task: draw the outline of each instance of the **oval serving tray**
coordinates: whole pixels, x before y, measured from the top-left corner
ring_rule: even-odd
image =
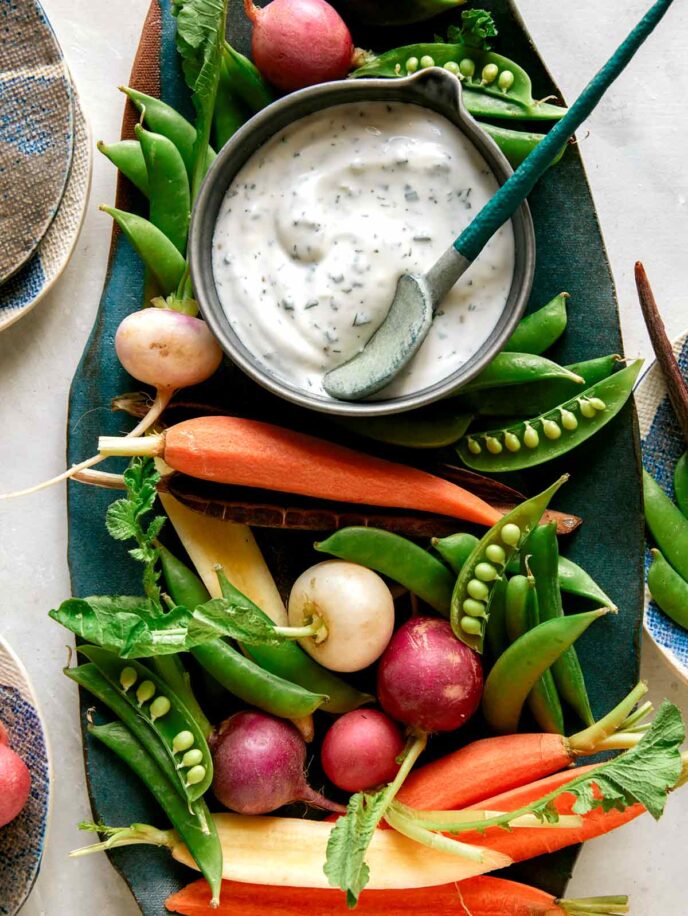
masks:
[[[595,713],[602,714],[623,697],[637,680],[642,609],[642,524],[639,444],[634,410],[629,404],[600,436],[561,459],[508,482],[529,494],[542,489],[544,470],[548,482],[566,471],[573,476],[558,498],[556,508],[582,516],[586,522],[566,544],[567,555],[584,565],[622,610],[618,617],[601,620],[579,643]],[[578,151],[575,147],[542,180],[530,198],[538,244],[538,262],[530,308],[537,308],[563,289],[570,291],[569,330],[552,355],[563,364],[622,350],[615,292],[593,203]],[[136,386],[118,364],[112,345],[113,332],[124,316],[141,306],[144,281],[142,265],[125,239],[115,232],[106,284],[95,325],[71,387],[68,462],[76,462],[93,453],[99,434],[120,435],[129,425],[127,419],[104,410],[114,396]],[[138,582],[138,572],[122,545],[115,545],[104,530],[104,514],[115,493],[71,483],[69,487],[69,560],[74,594],[131,593]],[[114,825],[142,821],[164,826],[164,816],[146,792],[111,755],[84,735],[87,773],[94,816]],[[176,56],[170,0],[153,0],[132,72],[132,86],[162,98],[191,116],[191,108]],[[110,859],[129,884],[144,916],[164,916],[164,898],[195,877],[193,873],[174,863],[166,852],[143,847],[115,850]],[[505,0],[486,0],[482,5],[494,12],[500,30],[499,47],[526,67],[533,77],[537,98],[558,93],[512,3]],[[287,581],[314,560],[311,533],[255,530],[270,566]],[[231,397],[241,401],[241,415],[249,415],[254,397],[264,418],[265,396],[237,370],[226,364],[204,391],[190,394],[189,400],[231,405]],[[512,874],[561,896],[576,861],[576,847],[512,868]],[[428,38],[445,27],[451,16],[425,25],[385,32],[385,47]],[[229,38],[243,53],[249,50],[249,29],[240,0],[230,0]],[[137,197],[125,181],[119,180],[117,206],[136,207]],[[354,32],[355,44],[365,47],[380,43],[380,32],[369,34]],[[126,110],[122,136],[132,136],[136,115]],[[82,724],[92,699],[82,697]],[[285,418],[282,402],[274,404],[274,416]],[[442,749],[442,741],[433,740],[435,754]]]

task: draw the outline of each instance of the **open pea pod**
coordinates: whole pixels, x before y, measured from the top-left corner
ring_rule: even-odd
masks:
[[[464,564],[458,577],[452,594],[450,618],[453,631],[457,638],[476,651],[482,652],[486,627],[495,590],[495,584],[504,577],[508,564],[517,555],[540,520],[552,497],[568,478],[565,474],[546,490],[516,507],[491,528],[477,544]]]
[[[170,690],[169,686],[149,669],[135,660],[123,660],[113,653],[95,646],[80,646],[79,651],[92,662],[100,673],[129,705],[157,734],[175,768],[179,766],[184,789],[188,802],[195,802],[206,792],[212,783],[213,773],[212,757],[202,730],[181,700]]]
[[[559,120],[566,112],[567,108],[535,100],[532,93],[532,82],[525,70],[513,61],[495,52],[477,49],[462,43],[421,43],[400,47],[370,58],[352,73],[352,77],[404,77],[425,67],[440,66],[455,74],[462,81],[464,103],[469,112],[476,117],[523,120]]]
[[[619,412],[630,397],[643,360],[636,360],[621,371],[584,390],[577,396],[534,418],[497,429],[466,434],[456,445],[457,452],[466,466],[483,473],[504,473],[536,466],[563,455],[584,442],[609,423]]]

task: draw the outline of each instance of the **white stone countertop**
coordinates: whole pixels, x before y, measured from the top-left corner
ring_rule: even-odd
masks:
[[[636,300],[632,272],[636,258],[645,262],[671,336],[688,326],[688,4],[677,2],[659,29],[578,135],[618,288],[626,353],[650,357],[651,352]],[[90,816],[86,794],[75,690],[60,671],[66,661],[66,633],[48,621],[46,613],[69,593],[66,553],[67,526],[64,489],[56,488],[30,499],[3,505],[0,523],[0,628],[25,663],[36,687],[50,734],[55,775],[51,829],[41,875],[22,916],[132,916],[139,911],[122,881],[103,856],[70,861],[66,853],[81,841],[75,825]],[[50,477],[64,466],[66,409],[69,384],[94,319],[104,277],[111,226],[97,204],[113,200],[115,171],[102,156],[94,161],[93,186],[84,227],[72,261],[54,289],[34,311],[0,336],[0,490],[7,491]],[[571,896],[629,893],[636,916],[682,916],[685,912],[685,851],[688,847],[688,795],[673,798],[660,825],[645,816],[619,832],[585,845],[570,888]],[[44,0],[45,9],[66,54],[96,139],[117,139],[123,102],[115,87],[127,80],[148,0]],[[572,98],[647,7],[650,0],[579,0],[572,2],[521,0],[520,9],[544,58],[567,97]],[[652,699],[670,698],[688,715],[688,690],[645,639],[642,675],[650,681]]]

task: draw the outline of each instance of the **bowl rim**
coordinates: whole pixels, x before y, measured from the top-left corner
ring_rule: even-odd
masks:
[[[326,108],[358,101],[397,101],[420,105],[436,111],[456,125],[484,158],[501,186],[514,171],[495,142],[468,113],[463,101],[461,83],[455,76],[442,68],[431,67],[406,77],[394,79],[351,79],[325,83],[299,90],[277,100],[256,114],[238,130],[219,152],[210,167],[200,188],[192,213],[189,233],[188,252],[191,278],[201,312],[226,355],[251,379],[278,397],[317,412],[343,416],[380,416],[398,414],[437,402],[469,382],[501,351],[524,313],[533,284],[536,247],[533,220],[526,200],[511,217],[515,240],[515,261],[511,287],[505,305],[495,326],[479,350],[445,378],[420,390],[388,399],[354,401],[342,401],[308,391],[270,373],[244,344],[229,323],[219,299],[212,269],[212,239],[218,212],[227,189],[238,172],[257,150],[288,124]]]

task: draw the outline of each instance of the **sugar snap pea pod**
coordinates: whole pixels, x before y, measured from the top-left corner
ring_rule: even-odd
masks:
[[[586,571],[572,561],[560,555],[558,561],[559,582],[562,591],[588,599],[601,606],[605,606],[613,610],[617,609],[615,604]],[[459,533],[440,539],[432,539],[432,545],[457,576],[460,572],[463,566],[478,542],[478,538],[468,533]],[[519,557],[515,556],[507,566],[507,573],[518,573],[520,569]]]
[[[569,370],[540,355],[528,353],[501,352],[474,379],[460,389],[461,393],[523,384],[535,381],[542,382],[548,379],[565,379],[584,388],[584,379]]]
[[[139,191],[148,197],[148,176],[141,146],[138,140],[127,139],[110,144],[99,141],[97,147]]]
[[[516,575],[509,580],[506,591],[506,622],[509,641],[513,643],[528,631],[540,624],[535,579],[531,576]],[[527,702],[533,716],[540,727],[546,732],[564,735],[564,721],[563,712],[551,670],[546,670],[536,682],[528,696]]]
[[[528,563],[535,579],[540,619],[544,621],[564,617],[558,574],[558,548],[555,525],[549,524],[537,527],[532,533],[525,548]],[[561,697],[568,703],[586,725],[592,725],[594,720],[582,670],[575,648],[571,647],[564,652],[553,665],[552,672]]]
[[[189,180],[184,162],[175,144],[164,135],[147,130],[137,124],[135,128],[135,135],[141,146],[148,177],[150,209],[150,221],[167,236],[181,254],[185,255],[191,208]]]
[[[196,129],[192,124],[171,106],[159,99],[129,87],[119,87],[144,116],[144,120],[150,129],[165,136],[173,142],[181,154],[189,174],[193,166],[193,149],[196,138]],[[215,157],[215,152],[209,146],[207,165],[211,163]]]
[[[688,630],[688,583],[674,570],[657,549],[652,549],[653,562],[648,573],[648,588],[654,600],[661,610],[677,624]]]
[[[279,647],[257,646],[244,647],[246,652],[263,669],[286,682],[285,703],[292,699],[290,684],[298,685],[313,694],[326,695],[321,709],[336,714],[347,712],[373,700],[372,696],[361,692],[318,664],[294,642],[287,641]],[[161,564],[167,588],[177,604],[193,608],[208,601],[210,596],[201,579],[165,547],[160,545]],[[239,594],[221,573],[220,583],[229,599]],[[262,693],[254,699],[250,698],[246,701],[262,708]],[[241,594],[242,601],[251,603],[255,612],[267,619],[261,610]],[[304,698],[300,692],[296,698],[302,705]],[[256,685],[257,689],[265,686],[263,681],[259,680]],[[271,681],[268,686],[273,689],[275,683]],[[270,691],[268,698],[272,703]]]
[[[183,768],[184,788],[189,801],[194,802],[206,792],[212,783],[213,771],[212,758],[203,732],[184,704],[158,676],[139,662],[131,659],[123,660],[113,653],[99,647],[86,645],[79,648],[80,652],[94,664],[100,673],[130,706],[157,734],[174,766],[181,764],[185,752],[195,749],[201,752],[200,762]]]
[[[460,532],[443,538],[433,538],[431,542],[433,548],[449,566],[457,576],[480,541],[476,536],[469,533]]]
[[[327,539],[314,545],[316,550],[372,569],[399,583],[443,615],[448,617],[455,578],[445,565],[425,550],[411,541],[394,533],[370,527],[354,526],[338,530]]]
[[[69,678],[105,704],[132,733],[155,761],[182,798],[187,799],[187,794],[184,786],[183,771],[173,762],[155,728],[153,727],[131,707],[130,703],[121,696],[121,692],[111,684],[92,662],[75,667],[65,668],[64,672]]]
[[[234,97],[230,89],[224,82],[221,76],[213,114],[213,134],[216,147],[220,150],[236,132],[248,119],[248,114]]]
[[[113,218],[155,278],[165,296],[176,290],[185,271],[186,265],[184,257],[166,235],[151,222],[135,214],[127,212],[101,204],[100,209]]]
[[[440,448],[454,444],[467,430],[473,418],[471,414],[458,413],[450,403],[439,404],[398,415],[365,418],[351,417],[343,417],[331,418],[340,426],[356,434],[378,441],[407,448],[430,449]]]
[[[535,381],[504,388],[487,389],[452,398],[451,403],[459,410],[482,416],[509,416],[513,417],[534,416],[554,409],[565,401],[576,397],[581,391],[580,383],[557,378],[544,381]],[[575,375],[582,377],[587,388],[611,376],[619,364],[620,357],[614,354],[566,366]]]
[[[427,66],[441,66],[458,76],[463,83],[463,100],[469,112],[476,117],[535,120],[559,120],[566,112],[567,108],[533,100],[531,79],[522,67],[505,57],[490,51],[480,50],[463,44],[423,43],[394,49],[369,59],[352,73],[352,77],[402,77],[416,71],[424,60]]]
[[[504,348],[502,352],[515,352],[535,354],[540,355],[554,344],[565,331],[567,324],[567,313],[566,304],[569,297],[568,293],[562,292],[544,306],[521,320]]]
[[[486,123],[479,123],[482,128],[495,142],[514,169],[518,167],[544,138],[544,134],[511,129]],[[565,144],[551,162],[551,166],[556,165],[562,158],[566,150]]]
[[[456,445],[457,452],[466,466],[483,473],[504,473],[536,466],[565,454],[584,442],[609,423],[629,400],[643,360],[636,360],[621,371],[581,392],[578,396],[561,404],[556,408],[531,419],[497,429],[466,434]]]
[[[685,452],[679,459],[676,466],[674,474],[674,490],[677,504],[683,515],[688,519],[688,452]]]
[[[490,613],[486,624],[485,637],[492,662],[497,660],[509,645],[506,623],[506,591],[508,583],[506,576],[495,583],[490,604]]]
[[[688,521],[650,474],[643,470],[643,486],[644,508],[646,522],[663,556],[684,580],[688,580]]]
[[[607,608],[548,620],[529,630],[508,648],[497,660],[486,679],[482,705],[484,716],[491,728],[499,734],[512,734],[516,732],[523,707],[528,696],[539,679],[552,665],[596,619],[608,613]]]
[[[519,552],[538,523],[553,496],[568,478],[565,474],[546,490],[517,506],[488,531],[478,543],[464,564],[458,577],[452,595],[450,619],[454,635],[475,650],[482,653],[485,627],[489,614],[495,583],[502,578],[509,562]]]
[[[232,87],[232,92],[242,100],[253,112],[258,112],[274,101],[274,93],[252,61],[232,47],[229,43],[225,42],[221,68],[221,78]]]
[[[213,819],[203,801],[199,800],[195,805],[202,807],[208,831],[204,833],[200,826],[200,820],[189,809],[186,803],[179,798],[168,778],[135,736],[122,723],[112,723],[105,725],[89,725],[88,732],[116,754],[144,783],[164,811],[173,826],[186,845],[197,866],[208,882],[215,907],[219,901],[222,878],[223,856],[222,848]],[[121,842],[122,835],[120,831],[119,836]],[[107,848],[106,840],[103,848]]]

